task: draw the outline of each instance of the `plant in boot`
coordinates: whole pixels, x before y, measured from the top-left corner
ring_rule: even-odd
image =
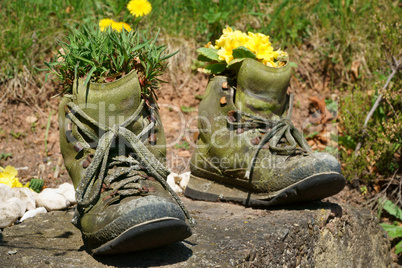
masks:
[[[60,146],[65,165],[76,189],[77,209],[73,222],[81,230],[86,247],[94,254],[106,254],[119,253],[156,247],[183,240],[191,235],[191,230],[186,222],[186,218],[193,221],[179,198],[166,182],[168,171],[163,164],[166,152],[166,142],[153,89],[157,86],[157,76],[162,73],[166,65],[163,61],[172,55],[164,55],[164,46],[156,46],[156,38],[147,41],[136,31],[127,31],[124,25],[117,25],[112,25],[102,30],[84,27],[71,33],[68,43],[61,43],[64,51],[57,56],[59,60],[47,65],[60,77],[68,93],[64,95],[59,107]]]
[[[254,59],[262,63],[267,66],[276,67],[284,66],[288,57],[287,53],[280,50],[274,51],[269,40],[269,36],[259,33],[254,33],[250,32],[247,34],[237,30],[233,31],[233,28],[227,27],[223,32],[222,36],[215,42],[215,46],[209,43],[204,47],[197,49],[199,55],[198,60],[211,63],[203,70],[207,73],[219,74],[229,69],[233,69],[246,58]]]
[[[258,50],[251,50],[246,47],[254,48],[266,45],[267,37],[250,33],[247,36],[241,32],[226,30],[221,38],[215,42],[217,46],[199,50],[201,59],[214,58],[222,66],[221,75],[216,75],[211,78],[199,107],[198,127],[200,132],[195,151],[190,162],[191,178],[185,192],[186,196],[196,199],[215,201],[220,200],[238,202],[246,205],[265,206],[320,199],[337,193],[342,190],[345,184],[345,179],[341,174],[341,166],[335,158],[325,153],[313,153],[302,134],[295,128],[290,120],[292,112],[293,98],[286,93],[292,72],[287,61],[278,60],[280,53],[264,47],[261,57]],[[232,53],[221,53],[219,49],[221,40],[225,45],[228,41],[232,46]],[[210,72],[216,73],[216,67],[209,67]],[[240,56],[240,50],[245,52]]]

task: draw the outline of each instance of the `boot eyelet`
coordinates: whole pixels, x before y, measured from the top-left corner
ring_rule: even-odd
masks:
[[[157,139],[155,134],[153,133],[151,133],[149,137],[149,143],[152,145],[156,145],[156,143]]]
[[[78,153],[82,151],[84,149],[82,145],[78,142],[75,144],[74,145],[74,150]]]
[[[86,160],[85,160],[82,165],[83,168],[87,168],[88,167],[90,163]]]

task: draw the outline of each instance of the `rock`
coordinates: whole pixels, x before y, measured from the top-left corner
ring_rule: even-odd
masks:
[[[14,194],[14,196],[18,198],[24,202],[26,207],[26,210],[32,210],[36,208],[35,196],[37,196],[37,193],[34,192],[28,188],[22,187],[14,187],[16,188],[12,188],[12,190]]]
[[[180,176],[176,173],[173,173],[173,172],[169,174],[167,178],[167,182],[172,189],[177,193],[182,193],[183,190],[176,184],[176,178]]]
[[[5,184],[1,183],[0,184],[0,203],[6,202],[9,199],[13,197],[14,197],[14,191],[13,193],[12,188]]]
[[[38,195],[36,199],[36,205],[39,207],[45,207],[48,211],[61,210],[66,208],[70,206],[70,202],[68,201],[64,195],[60,194],[58,189],[50,188],[46,188],[40,193]]]
[[[4,228],[9,226],[16,222],[16,220],[22,216],[25,212],[26,208],[25,203],[23,202],[19,199],[15,197],[12,197],[5,202],[1,202],[0,205],[0,228]]]
[[[38,118],[35,116],[27,116],[25,119],[26,122],[30,124],[37,122]]]
[[[43,214],[48,212],[47,211],[44,207],[38,207],[38,208],[31,210],[29,210],[26,212],[25,213],[20,220],[20,222],[22,222],[27,219],[30,218],[34,217],[39,214]]]
[[[232,267],[365,267],[391,267],[390,245],[385,232],[379,225],[377,219],[366,209],[348,204],[338,204],[327,202],[319,202],[267,209],[253,209],[227,203],[213,203],[197,201],[182,198],[184,203],[197,222],[191,237],[182,242],[160,248],[122,255],[93,257],[84,250],[81,234],[70,222],[74,211],[56,211],[40,215],[8,228],[4,229],[0,243],[0,259],[3,267],[43,267],[47,266],[68,267]],[[7,255],[8,250],[18,250],[16,255]]]
[[[180,184],[179,184],[182,189],[185,189],[188,184],[190,177],[191,172],[190,174],[190,172],[187,172],[180,174],[181,179]]]
[[[63,183],[57,188],[59,193],[63,195],[70,203],[71,204],[76,204],[77,202],[75,196],[75,190],[73,185],[69,183]]]
[[[16,197],[13,197],[6,201],[6,204],[11,208],[18,208],[17,210],[18,218],[23,216],[26,210],[26,206],[25,202],[20,199]]]

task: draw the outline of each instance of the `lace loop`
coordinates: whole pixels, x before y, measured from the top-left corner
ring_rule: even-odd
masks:
[[[277,154],[289,155],[294,153],[298,145],[302,151],[310,153],[311,149],[305,140],[301,132],[296,128],[294,126],[291,121],[291,117],[293,104],[293,94],[290,94],[289,107],[286,117],[276,120],[268,119],[254,115],[248,114],[239,110],[229,112],[233,119],[233,113],[237,113],[237,114],[247,118],[247,120],[243,122],[233,122],[228,116],[227,122],[230,127],[240,128],[259,129],[264,133],[265,133],[258,144],[255,150],[245,175],[245,178],[251,180],[251,177],[258,154],[265,144],[269,143],[270,150]],[[281,146],[278,145],[280,141],[284,136],[288,144]]]

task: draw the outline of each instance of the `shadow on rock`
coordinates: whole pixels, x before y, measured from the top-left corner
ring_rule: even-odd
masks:
[[[193,254],[192,250],[185,245],[186,241],[181,242],[170,245],[164,247],[136,252],[113,255],[107,255],[93,256],[96,260],[106,265],[109,265],[117,267],[145,267],[154,266],[169,265],[174,264],[188,260]]]

